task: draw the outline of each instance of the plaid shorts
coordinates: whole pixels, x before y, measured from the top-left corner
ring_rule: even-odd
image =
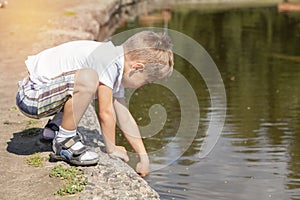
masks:
[[[26,77],[23,81],[19,81],[18,86],[18,92],[16,98],[16,103],[19,108],[23,114],[31,118],[35,118],[37,119],[53,115],[60,111],[63,107],[66,101],[73,96],[75,75],[76,70],[70,72],[64,73],[61,75],[52,79],[48,82],[43,84],[36,84],[31,81],[29,77]]]

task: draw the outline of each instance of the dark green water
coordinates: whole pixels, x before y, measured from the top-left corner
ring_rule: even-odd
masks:
[[[163,199],[240,199],[247,200],[260,199],[300,199],[300,13],[288,14],[278,13],[276,8],[261,8],[257,9],[244,9],[213,12],[206,12],[198,10],[172,10],[172,17],[168,24],[168,28],[184,33],[199,42],[208,52],[218,67],[225,85],[227,100],[227,113],[226,120],[221,137],[209,156],[203,159],[199,159],[199,153],[208,123],[210,115],[218,112],[210,109],[210,97],[204,82],[189,63],[178,56],[175,57],[175,69],[186,77],[196,92],[200,110],[200,124],[198,133],[193,142],[180,158],[175,160],[172,164],[156,171],[151,172],[146,179],[160,194]],[[168,143],[172,143],[163,154],[152,159],[152,165],[164,165],[184,144],[184,137],[174,141],[173,139],[179,126],[181,115],[178,100],[169,90],[156,84],[136,90],[130,101],[130,109],[141,127],[150,123],[149,108],[154,104],[162,105],[165,109],[167,114],[166,121],[162,129],[156,134],[145,139],[145,145],[150,152],[163,147]],[[144,26],[136,19],[121,27],[117,32]],[[157,22],[151,26],[163,27],[163,22]],[[188,126],[194,125],[192,120]],[[126,144],[123,140],[118,141]]]

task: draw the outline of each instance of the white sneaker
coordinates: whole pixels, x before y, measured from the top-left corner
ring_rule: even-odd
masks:
[[[80,133],[79,133],[74,136],[66,139],[60,142],[56,142],[56,137],[53,141],[52,150],[53,148],[54,153],[50,154],[50,158],[55,161],[64,161],[74,165],[81,166],[93,165],[97,164],[99,160],[99,156],[96,152],[92,150],[87,146],[83,144],[82,138]]]

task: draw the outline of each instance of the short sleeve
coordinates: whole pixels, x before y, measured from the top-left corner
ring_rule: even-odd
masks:
[[[112,89],[113,95],[114,97],[119,98],[123,98],[124,96],[124,90],[121,85],[124,66],[123,46],[118,46],[116,47],[111,44],[113,43],[108,43],[108,47],[106,51],[102,48],[98,50],[98,51],[94,53],[91,60],[96,60],[96,70],[99,76],[99,82],[100,82],[108,87]],[[97,56],[101,54],[102,56]],[[106,56],[102,57],[104,56],[103,55],[108,55]]]
[[[118,70],[114,63],[113,65],[111,65],[104,70],[99,75],[99,82],[100,82],[107,86],[113,90],[114,89],[115,79],[116,81],[118,74]]]
[[[125,94],[124,88],[121,86],[120,86],[118,91],[114,92],[113,93],[113,97],[116,98],[124,98]]]

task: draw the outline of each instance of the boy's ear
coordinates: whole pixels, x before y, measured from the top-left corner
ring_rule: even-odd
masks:
[[[131,71],[143,71],[145,67],[143,63],[138,62],[134,64],[131,66]]]

